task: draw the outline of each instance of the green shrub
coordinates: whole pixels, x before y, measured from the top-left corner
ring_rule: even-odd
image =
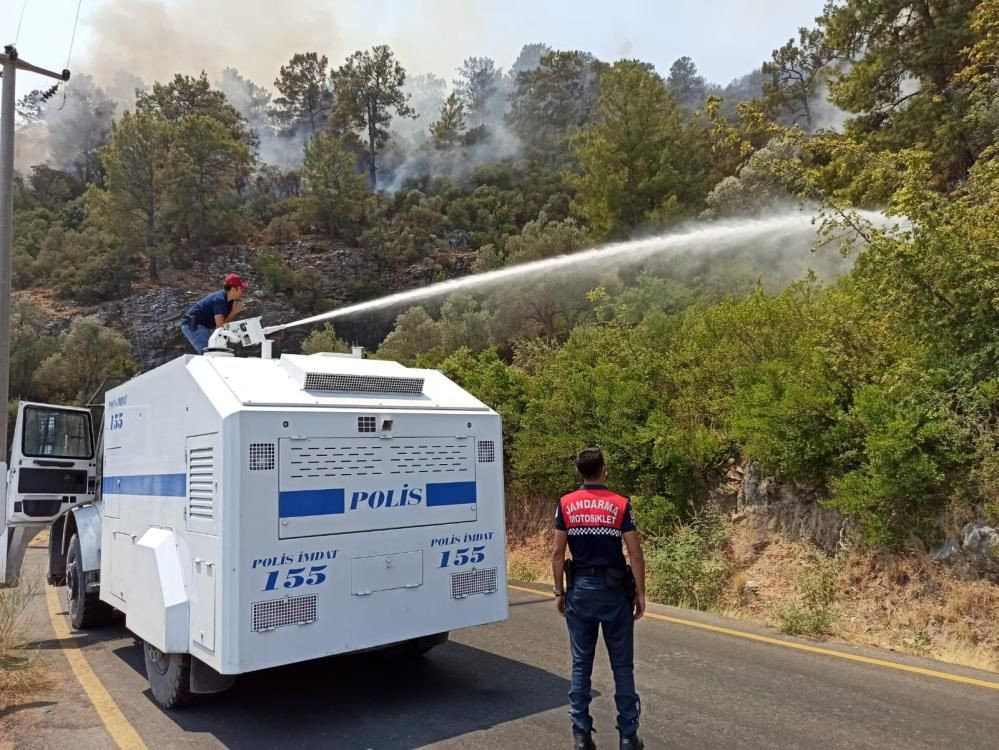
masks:
[[[939,394],[930,388],[901,385],[890,387],[871,385],[856,392],[850,415],[863,435],[863,449],[860,466],[831,481],[833,496],[827,503],[848,517],[858,519],[864,540],[871,545],[900,548],[913,533],[930,542],[937,532],[936,520],[947,500],[949,471],[956,463],[955,449],[959,446],[961,429],[955,418],[941,401]]]
[[[682,514],[675,501],[660,495],[650,496],[631,496],[631,503],[638,531],[646,538],[655,539],[666,537],[681,524]]]
[[[512,580],[524,582],[533,582],[537,581],[540,575],[537,569],[532,565],[522,560],[513,559],[509,561],[508,570],[508,577]]]
[[[830,635],[835,618],[831,612],[824,609],[814,610],[798,605],[793,605],[780,609],[777,614],[777,626],[783,632],[790,635]]]
[[[307,312],[317,312],[326,306],[327,301],[323,295],[321,280],[307,269],[299,270],[293,269],[278,250],[267,250],[257,254],[253,259],[252,263],[262,286],[273,293],[286,296],[297,309]]]
[[[836,599],[836,579],[838,571],[835,561],[831,559],[818,558],[798,578],[796,584],[798,591],[799,601],[792,604],[779,607],[776,613],[777,625],[784,632],[789,634],[825,635],[830,634],[837,617],[832,607]]]
[[[266,243],[272,245],[278,245],[285,244],[296,241],[299,237],[299,228],[298,223],[294,217],[289,215],[279,215],[270,220],[263,233],[263,238]]]
[[[302,342],[302,352],[307,355],[324,352],[341,353],[347,353],[351,351],[351,346],[346,342],[338,338],[332,325],[327,323],[323,328],[310,332]]]
[[[119,331],[105,326],[94,316],[81,316],[73,319],[69,330],[59,335],[56,350],[39,365],[34,382],[35,386],[44,389],[43,397],[56,403],[86,403],[94,394],[97,388],[109,377],[130,377],[138,371],[138,364],[131,359],[131,349],[129,343]]]
[[[347,295],[348,299],[355,302],[359,302],[379,297],[386,294],[386,290],[382,283],[376,279],[368,279],[353,284],[347,291]]]
[[[707,610],[717,606],[728,579],[729,566],[724,557],[723,549],[727,541],[727,534],[721,514],[709,506],[690,521],[675,527],[667,536],[647,540],[646,553],[647,592],[651,599],[661,603]]]

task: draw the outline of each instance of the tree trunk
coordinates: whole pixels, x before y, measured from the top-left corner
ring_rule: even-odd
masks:
[[[204,197],[199,202],[197,235],[198,233],[198,257],[200,261],[204,262],[206,256],[205,229],[205,207],[204,203],[205,199]]]
[[[373,111],[369,105],[368,112],[368,125],[369,147],[369,187],[373,192],[376,187],[376,167],[375,158],[376,154],[375,145],[376,126]]]
[[[155,215],[151,209],[147,214],[146,244],[146,251],[149,262],[149,269],[150,279],[154,281],[158,281],[158,270],[155,246]]]

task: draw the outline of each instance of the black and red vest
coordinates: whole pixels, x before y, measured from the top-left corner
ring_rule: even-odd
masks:
[[[563,527],[569,538],[569,548],[574,564],[578,566],[601,566],[623,568],[625,563],[622,547],[622,535],[624,531],[634,530],[634,523],[630,516],[629,499],[602,487],[584,487],[563,496],[559,504],[559,528]]]

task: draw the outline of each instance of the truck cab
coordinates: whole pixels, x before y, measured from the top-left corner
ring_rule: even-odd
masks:
[[[99,600],[100,572],[100,440],[95,438],[94,419],[89,409],[21,401],[18,407],[9,468],[5,467],[4,498],[5,524],[0,535],[0,585],[17,585],[28,543],[43,530],[49,530],[47,580],[52,585],[67,584],[70,618],[76,628],[102,624],[110,618],[112,609]]]
[[[7,526],[33,526],[41,528],[49,525],[71,508],[96,500],[97,464],[91,414],[88,410],[34,403],[19,403],[7,480]]]

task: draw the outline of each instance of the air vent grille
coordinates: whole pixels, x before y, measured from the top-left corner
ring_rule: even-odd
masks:
[[[211,521],[214,517],[214,500],[215,496],[214,475],[214,451],[212,447],[190,448],[188,458],[188,513],[190,518]]]
[[[358,416],[358,432],[367,433],[376,432],[376,420],[374,416]]]
[[[466,472],[471,470],[469,451],[464,445],[443,438],[433,439],[406,439],[393,441],[392,445],[381,445],[377,439],[365,438],[353,443],[343,441],[309,445],[290,445],[288,478],[292,479],[389,475],[415,475]]]
[[[272,443],[251,443],[249,446],[249,471],[262,471],[273,470],[275,467],[275,445]]]
[[[497,568],[492,568],[462,572],[451,576],[451,597],[455,599],[461,599],[471,595],[494,593],[497,589]]]
[[[495,445],[494,441],[479,441],[477,447],[478,463],[488,463],[495,462],[496,458]]]
[[[306,373],[304,389],[333,392],[401,393],[420,394],[423,390],[424,378],[409,378],[386,376],[368,376],[320,373]]]
[[[317,594],[311,594],[304,596],[292,597],[254,602],[252,604],[252,632],[263,632],[290,625],[304,625],[317,621]]]

